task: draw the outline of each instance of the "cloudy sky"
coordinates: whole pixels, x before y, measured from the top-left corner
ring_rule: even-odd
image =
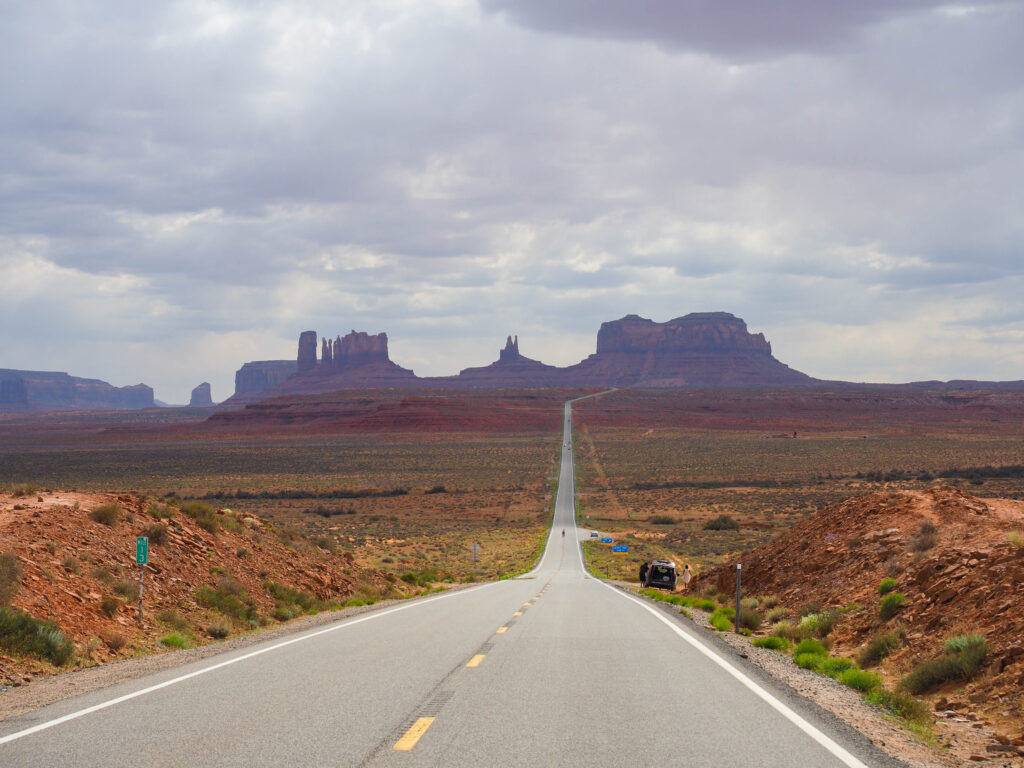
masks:
[[[1024,3],[815,0],[316,0],[297,2],[168,2],[44,0],[0,3],[0,367],[65,371],[122,385],[144,381],[166,402],[183,402],[195,384],[208,380],[218,401],[232,393],[234,371],[246,360],[293,358],[300,330],[389,332],[392,359],[422,375],[441,375],[494,361],[507,333],[519,333],[522,353],[552,364],[571,364],[593,352],[598,324],[632,312],[661,321],[695,311],[729,310],[766,335],[780,360],[814,376],[866,381],[1024,377]]]

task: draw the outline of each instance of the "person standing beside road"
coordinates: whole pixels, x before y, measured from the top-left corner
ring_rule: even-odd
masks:
[[[640,567],[639,574],[639,578],[641,586],[645,586],[646,579],[649,569],[649,565],[645,560]]]
[[[692,574],[691,569],[689,564],[686,564],[682,576],[683,588],[684,592],[688,590],[688,586],[692,578]]]

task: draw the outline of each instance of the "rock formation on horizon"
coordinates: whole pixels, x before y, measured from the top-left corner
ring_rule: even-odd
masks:
[[[124,410],[154,407],[153,390],[145,384],[117,387],[100,380],[75,377],[63,372],[50,372],[0,369],[0,412],[35,412],[65,410]]]
[[[203,382],[194,388],[191,393],[189,407],[208,407],[214,404],[212,399],[211,390],[211,385],[207,382]]]
[[[296,372],[297,368],[296,360],[272,360],[270,361],[254,361],[245,363],[235,374],[235,388],[233,398],[249,398],[271,389],[283,383]]]

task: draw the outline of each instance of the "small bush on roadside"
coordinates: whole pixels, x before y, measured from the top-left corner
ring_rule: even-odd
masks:
[[[202,587],[195,592],[196,601],[202,606],[216,610],[232,618],[242,621],[249,621],[256,618],[256,607],[250,596],[244,592],[239,595],[226,593],[210,587]]]
[[[176,513],[175,507],[160,502],[152,501],[147,504],[146,509],[147,513],[158,520],[173,518]]]
[[[755,597],[746,597],[742,599],[740,604],[742,608],[753,610],[757,610],[761,602]]]
[[[877,688],[881,687],[881,677],[875,673],[853,668],[851,668],[839,674],[837,679],[844,684],[863,693],[869,692]]]
[[[137,582],[131,579],[125,579],[117,582],[113,585],[113,589],[116,594],[120,595],[129,603],[134,603],[138,601],[139,597],[139,586]]]
[[[897,585],[896,579],[892,578],[884,578],[879,584],[877,588],[878,595],[884,595],[893,591]]]
[[[782,620],[775,623],[773,630],[773,635],[781,637],[791,641],[799,641],[805,638],[807,634],[800,626],[790,621]]]
[[[182,649],[188,647],[188,641],[182,634],[174,632],[164,636],[160,641],[161,644],[173,649]]]
[[[88,516],[95,522],[111,527],[115,526],[121,518],[121,509],[119,504],[113,502],[100,505],[89,512]]]
[[[272,612],[272,616],[275,620],[283,622],[290,620],[295,617],[295,612],[288,604],[277,602]]]
[[[793,659],[795,664],[805,669],[817,672],[820,672],[822,664],[826,657],[822,655],[813,653],[794,653]]]
[[[22,570],[14,552],[0,553],[0,607],[9,605],[18,593],[22,576]]]
[[[112,618],[117,614],[123,602],[118,598],[112,595],[107,595],[101,598],[101,611],[110,618]]]
[[[867,693],[866,700],[870,703],[886,709],[898,717],[911,722],[920,723],[931,723],[931,718],[928,708],[914,697],[902,691],[890,691],[880,686]]]
[[[648,520],[651,524],[660,525],[672,525],[678,522],[676,518],[665,515],[653,515],[648,518]]]
[[[155,546],[163,546],[167,541],[168,528],[165,524],[156,523],[146,526],[141,534],[149,539],[149,543]]]
[[[174,630],[183,631],[187,629],[189,625],[187,620],[184,616],[174,609],[165,609],[156,614],[157,620]]]
[[[901,631],[880,634],[872,637],[858,655],[858,663],[863,667],[871,666],[879,662],[899,647],[905,633]]]
[[[1024,548],[1024,535],[1016,531],[1010,531],[1007,536],[1009,542],[1013,547],[1020,548]]]
[[[22,653],[48,660],[59,667],[65,664],[74,656],[72,644],[52,621],[39,621],[26,612],[10,607],[2,607],[0,611],[0,648],[9,652]]]
[[[821,665],[821,672],[826,675],[833,678],[838,678],[844,672],[853,669],[855,665],[852,659],[841,657],[829,657],[824,659]]]
[[[117,652],[121,650],[127,643],[127,639],[123,634],[112,631],[100,631],[99,636],[105,645],[112,651]]]
[[[37,485],[33,483],[19,483],[11,486],[11,495],[16,498],[20,498],[25,496],[36,495],[39,489]]]
[[[757,647],[783,651],[788,650],[789,646],[789,641],[784,638],[777,636],[769,636],[755,639],[751,644]]]
[[[769,595],[761,598],[759,607],[763,610],[767,611],[772,609],[779,605],[779,600],[777,596],[773,595]]]
[[[761,617],[756,611],[748,609],[741,608],[739,616],[739,624],[741,628],[749,629],[755,632],[761,625]]]
[[[206,626],[206,631],[209,636],[215,639],[222,639],[226,638],[231,634],[232,628],[229,624],[222,622],[216,622]]]
[[[774,607],[768,610],[765,615],[765,620],[773,625],[788,614],[787,610],[781,606],[779,607]]]
[[[323,609],[324,604],[311,593],[291,588],[272,581],[263,582],[263,587],[267,594],[275,598],[278,602],[297,606],[304,612]]]
[[[815,653],[823,656],[827,656],[828,650],[822,643],[815,639],[807,637],[803,639],[799,642],[794,650],[794,654],[807,653]]]
[[[708,521],[703,526],[703,530],[714,530],[718,531],[729,530],[740,530],[740,524],[729,515],[720,515]]]
[[[63,567],[70,572],[77,574],[79,571],[81,564],[77,557],[70,556],[65,558],[62,562]]]
[[[734,609],[726,607],[718,607],[710,615],[708,621],[713,627],[720,631],[727,631],[733,627],[732,617],[735,613]]]
[[[893,617],[898,611],[901,605],[905,602],[906,598],[904,594],[897,592],[893,592],[884,596],[880,604],[879,615],[882,620],[887,620]]]
[[[190,502],[181,506],[181,511],[188,516],[193,519],[200,528],[214,534],[218,531],[220,524],[217,513],[210,507],[199,502]]]
[[[218,578],[216,585],[217,589],[225,594],[237,596],[248,595],[245,588],[233,575],[227,574]]]
[[[979,672],[988,652],[987,642],[982,635],[957,636],[947,639],[945,646],[946,652],[942,656],[920,664],[903,678],[900,685],[911,694],[919,695],[952,680],[967,680],[973,677]]]
[[[838,613],[834,611],[825,611],[818,613],[806,614],[801,620],[799,625],[801,629],[810,635],[814,635],[821,638],[826,637],[834,628],[838,620]]]

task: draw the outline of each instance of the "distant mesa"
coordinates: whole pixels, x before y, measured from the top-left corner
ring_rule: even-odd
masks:
[[[208,407],[214,404],[212,399],[211,390],[211,385],[207,382],[203,382],[197,386],[192,390],[189,405],[191,407]]]
[[[297,371],[297,360],[273,360],[271,361],[255,361],[246,363],[235,373],[235,390],[234,394],[235,398],[256,395],[282,384]]]
[[[144,384],[121,387],[116,387],[104,381],[75,377],[63,372],[50,372],[0,369],[0,412],[34,412],[68,410],[118,410],[154,407],[153,389]]]
[[[821,382],[788,367],[773,357],[770,344],[761,333],[751,334],[743,320],[725,312],[693,313],[661,324],[634,314],[601,325],[597,338],[597,351],[576,365],[560,368],[526,357],[520,351],[518,336],[509,336],[496,361],[487,366],[466,368],[456,376],[423,378],[389,360],[387,333],[370,334],[356,331],[331,339],[311,330],[300,333],[296,360],[285,379],[274,384],[243,373],[251,366],[281,365],[273,371],[281,377],[289,370],[283,361],[246,364],[236,375],[236,393],[227,403],[242,404],[272,396],[320,393],[339,389],[390,387],[400,388],[433,387],[525,388],[590,386],[725,387],[807,386]],[[245,388],[237,386],[244,377]]]

